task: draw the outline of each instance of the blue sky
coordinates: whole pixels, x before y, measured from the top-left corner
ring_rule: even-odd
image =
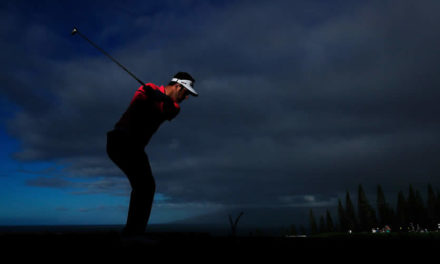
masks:
[[[428,183],[439,189],[440,127],[438,123],[440,91],[439,56],[439,1],[281,1],[207,1],[191,0],[169,1],[115,1],[3,1],[0,5],[0,130],[1,151],[0,156],[0,225],[27,224],[124,224],[130,188],[126,179],[105,154],[105,136],[126,108],[139,84],[82,39],[69,34],[74,26],[116,58],[142,80],[160,85],[167,83],[177,71],[187,71],[195,77],[198,96],[183,103],[181,112],[175,120],[164,123],[146,148],[157,184],[157,191],[151,217],[151,223],[166,223],[222,211],[227,225],[227,212],[269,208],[274,219],[284,217],[273,212],[277,209],[319,208],[334,207],[347,190],[356,191],[360,183],[373,201],[377,184],[381,184],[390,200],[411,184],[423,191]]]

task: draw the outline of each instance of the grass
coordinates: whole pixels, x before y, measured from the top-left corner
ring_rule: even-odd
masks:
[[[200,257],[205,255],[231,257],[238,253],[246,257],[264,254],[271,256],[279,256],[286,255],[296,258],[305,257],[309,259],[315,257],[338,259],[345,257],[347,252],[364,257],[373,254],[383,254],[393,256],[405,256],[422,252],[426,255],[433,252],[437,252],[440,247],[440,233],[379,233],[375,234],[369,233],[324,233],[307,237],[243,236],[232,237],[222,236],[212,236],[207,233],[159,232],[150,234],[151,239],[135,241],[125,240],[116,231],[90,231],[78,232],[72,231],[70,232],[30,232],[0,233],[0,251],[5,253],[18,252],[33,252],[44,256],[55,253],[65,255],[83,255],[92,254],[102,256],[110,256],[117,253],[125,255],[125,251],[138,253],[145,258],[153,254],[164,256],[183,256],[179,253],[192,257]]]
[[[430,232],[426,233],[410,232],[401,232],[379,233],[372,233],[364,232],[348,234],[346,233],[338,233],[324,233],[308,236],[314,238],[340,239],[425,239],[440,240],[440,232]]]

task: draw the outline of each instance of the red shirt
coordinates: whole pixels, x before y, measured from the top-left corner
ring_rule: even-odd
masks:
[[[167,120],[171,121],[175,117],[176,117],[180,110],[179,104],[173,101],[170,97],[165,94],[164,86],[158,86],[148,82],[145,86],[141,86],[135,93],[128,108],[122,116],[120,120],[116,123],[115,128],[127,132],[131,140],[144,146],[147,145],[152,136],[163,122],[163,121]]]

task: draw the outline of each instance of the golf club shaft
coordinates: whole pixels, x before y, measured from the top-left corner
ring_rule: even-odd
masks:
[[[93,46],[109,58],[120,67],[136,80],[142,85],[145,85],[145,83],[143,82],[132,73],[115,59],[109,54],[89,39],[83,34],[80,32],[79,32],[77,28],[74,28],[73,32],[72,30],[72,35],[77,34],[87,41]]]

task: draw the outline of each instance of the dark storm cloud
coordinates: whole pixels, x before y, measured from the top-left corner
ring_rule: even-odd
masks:
[[[216,56],[221,57],[222,52],[213,52],[212,59],[216,63],[206,80],[209,91],[204,100],[190,105],[192,120],[174,121],[175,129],[191,136],[182,140],[190,147],[200,144],[192,153],[200,155],[192,160],[195,169],[189,173],[170,173],[171,181],[180,180],[180,174],[193,179],[199,184],[174,190],[176,197],[218,199],[222,193],[223,200],[249,202],[273,201],[283,194],[296,193],[325,193],[330,195],[360,183],[374,184],[381,183],[396,189],[409,182],[436,181],[434,176],[438,171],[438,127],[435,116],[440,112],[435,102],[439,97],[438,87],[439,82],[436,64],[438,55],[433,48],[440,38],[431,32],[438,26],[430,5],[403,4],[399,6],[376,5],[360,7],[353,12],[336,16],[310,27],[292,19],[278,28],[278,20],[261,20],[255,13],[238,9],[226,10],[216,21],[229,21],[215,25],[213,32],[227,32],[234,44],[229,56],[216,60]],[[282,5],[271,10],[260,5],[268,16],[288,17]],[[195,43],[195,51],[205,39],[203,34]],[[269,30],[254,31],[245,23]],[[211,46],[220,50],[226,48],[217,42]],[[269,41],[281,41],[272,50]],[[199,115],[203,120],[203,127],[199,127]],[[199,114],[196,109],[211,109]],[[232,23],[241,19],[247,22]]]
[[[197,80],[196,88],[202,96],[183,102],[181,114],[174,122],[164,124],[147,148],[157,183],[157,190],[169,197],[168,203],[192,203],[265,205],[324,205],[341,193],[362,183],[373,187],[380,183],[393,192],[412,182],[438,184],[439,126],[437,121],[440,77],[438,70],[439,20],[435,11],[440,5],[434,1],[415,2],[402,0],[397,4],[380,1],[354,6],[341,2],[333,5],[318,2],[264,1],[238,1],[218,6],[211,4],[191,5],[179,16],[173,8],[109,24],[96,37],[106,43],[111,35],[118,36],[126,28],[144,29],[145,34],[117,46],[111,53],[145,81],[166,84],[173,73],[182,70],[191,72]],[[32,64],[23,72],[33,80],[20,85],[22,93],[10,88],[19,84],[17,74],[2,76],[2,92],[23,108],[9,123],[9,129],[22,143],[22,149],[15,158],[25,161],[50,159],[67,165],[61,172],[69,177],[97,179],[94,184],[75,186],[83,192],[102,192],[117,193],[117,186],[125,180],[117,169],[105,156],[105,132],[111,128],[126,108],[137,85],[127,75],[101,55],[89,56],[84,52],[68,59],[53,60],[37,55],[30,62],[45,65],[44,70]],[[77,44],[81,51],[89,49],[80,39],[63,39],[46,24],[39,29],[53,42],[63,46],[57,52],[78,53]],[[17,52],[12,43],[2,41],[2,46]],[[30,33],[33,29],[25,24],[31,42],[38,37]],[[44,181],[36,179],[33,185],[41,186]],[[40,69],[37,76],[31,75],[32,69]],[[13,67],[21,70],[24,64],[17,63]],[[12,60],[12,55],[2,54],[8,60]],[[45,43],[36,42],[35,50]],[[129,192],[125,184],[121,192]],[[23,97],[22,92],[29,93],[30,97]]]

